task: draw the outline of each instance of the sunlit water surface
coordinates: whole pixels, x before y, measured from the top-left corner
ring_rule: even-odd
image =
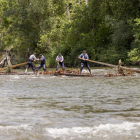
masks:
[[[35,76],[21,76],[12,75],[10,76],[0,76],[1,80],[0,81],[0,139],[3,140],[5,139],[10,140],[131,140],[140,139],[140,76],[138,75],[131,77],[110,77],[112,78],[104,77],[83,78],[69,77],[60,77],[39,75]],[[110,72],[110,69],[93,69],[92,72],[96,74],[101,74]]]

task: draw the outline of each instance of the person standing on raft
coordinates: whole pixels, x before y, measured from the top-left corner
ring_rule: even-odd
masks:
[[[29,59],[27,63],[27,67],[25,71],[26,74],[28,70],[30,67],[31,67],[35,74],[35,67],[32,62],[33,62],[37,61],[36,57],[36,53],[35,53],[33,54],[29,57]]]
[[[59,69],[59,65],[62,67],[63,71],[64,74],[64,58],[60,52],[59,54],[56,58],[57,66],[56,71],[60,70]]]
[[[89,60],[88,54],[87,54],[85,50],[84,50],[82,54],[80,55],[79,55],[78,59],[81,59],[81,63],[80,74],[81,74],[84,66],[86,66],[88,69],[90,73],[91,76],[91,71],[90,67],[88,63],[85,59]]]
[[[43,70],[46,71],[46,61],[45,57],[41,54],[39,55],[39,59],[41,62],[38,67],[37,66],[36,73],[37,73],[40,68],[43,67]]]

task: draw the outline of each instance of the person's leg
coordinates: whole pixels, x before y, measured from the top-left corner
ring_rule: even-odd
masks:
[[[58,71],[60,67],[60,65],[61,64],[57,63],[56,71]]]
[[[62,61],[62,68],[64,74],[65,72],[64,61],[63,63]]]
[[[57,70],[56,68],[57,72],[60,68],[60,65],[62,68],[62,62],[58,62],[60,63],[57,63]]]
[[[64,68],[64,62],[59,62],[59,64],[62,68],[64,74],[65,69]]]
[[[59,64],[62,68],[62,62],[59,62]]]
[[[62,68],[66,67],[64,66],[64,62],[62,62]]]
[[[30,66],[30,65],[31,64],[27,63],[27,66],[25,72],[26,74],[28,70]]]
[[[35,67],[32,62],[31,64],[30,62],[30,67],[31,67],[34,73],[35,73]]]
[[[88,63],[86,63],[86,67],[87,67],[90,73],[91,76],[91,71],[90,67]]]
[[[81,74],[84,66],[84,63],[81,62],[80,74]]]
[[[36,70],[37,73],[38,71],[41,67],[42,67],[40,63]]]
[[[46,64],[43,64],[43,70],[46,71]]]

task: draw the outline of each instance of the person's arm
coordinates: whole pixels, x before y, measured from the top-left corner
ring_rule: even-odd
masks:
[[[65,61],[64,60],[63,55],[62,58],[61,62]]]
[[[78,59],[84,60],[86,59],[82,58],[82,55],[84,54],[82,54],[78,56]]]
[[[87,54],[87,58],[89,61],[89,56]]]
[[[32,59],[32,61],[35,62],[36,60],[36,58],[33,54]]]
[[[78,56],[78,59],[83,59],[81,58],[82,54]]]
[[[40,59],[35,57],[34,55],[34,62],[37,61],[41,60]]]
[[[36,59],[35,61],[34,59],[34,62],[37,61],[41,60],[40,59]]]
[[[58,57],[57,55],[56,60],[57,64],[59,62]]]

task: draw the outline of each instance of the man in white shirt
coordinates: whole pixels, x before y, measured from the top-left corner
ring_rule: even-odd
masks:
[[[63,71],[64,73],[64,58],[60,52],[59,54],[56,58],[57,66],[56,70],[59,70],[59,65],[62,66]]]
[[[27,73],[27,70],[31,67],[35,74],[35,67],[32,62],[39,60],[37,59],[36,58],[36,53],[32,54],[29,58],[29,59],[27,63],[27,67],[25,73]]]

